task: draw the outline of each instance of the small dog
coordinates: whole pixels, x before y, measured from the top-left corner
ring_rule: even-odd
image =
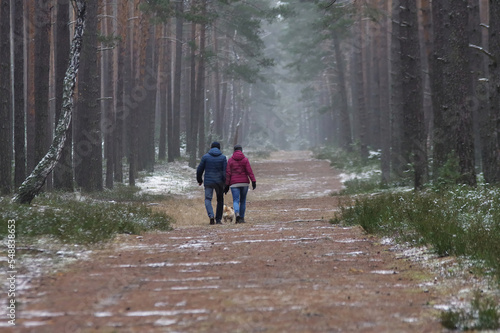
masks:
[[[228,222],[228,220],[231,224],[234,220],[234,216],[235,216],[233,208],[230,207],[226,205],[224,205],[223,212],[223,219],[224,223]]]

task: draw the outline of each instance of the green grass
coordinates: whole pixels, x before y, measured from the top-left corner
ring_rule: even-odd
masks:
[[[456,186],[441,190],[429,190],[425,192],[388,193],[358,196],[354,205],[348,204],[343,205],[340,211],[331,222],[336,224],[361,225],[368,233],[391,237],[397,241],[417,245],[427,245],[440,256],[452,255],[467,260],[474,265],[472,269],[477,273],[491,276],[495,282],[500,283],[500,188],[496,187],[481,186],[474,188],[463,186]],[[500,328],[500,312],[496,300],[485,295],[477,294],[471,304],[470,310],[446,311],[441,314],[441,321],[444,327],[451,329],[471,330],[494,329]]]
[[[32,206],[12,204],[8,198],[0,198],[0,217],[3,221],[0,230],[0,238],[6,236],[8,231],[6,226],[8,220],[16,220],[16,236],[19,240],[47,236],[52,237],[64,243],[89,244],[94,244],[111,239],[114,235],[122,233],[133,234],[140,234],[147,231],[158,230],[170,230],[171,218],[159,212],[154,211],[143,203],[129,203],[107,202],[88,199],[84,201],[77,201],[60,195],[53,194],[46,197],[37,198]]]
[[[411,192],[403,193],[386,193],[370,196],[358,197],[354,206],[344,206],[332,222],[337,223],[343,222],[350,225],[361,225],[367,232],[392,237],[402,241],[417,245],[430,245],[438,255],[448,255],[463,256],[483,262],[497,275],[500,271],[500,189],[483,186],[476,189],[460,186],[444,191],[430,191],[418,193]]]
[[[441,322],[444,327],[449,329],[466,331],[475,330],[498,330],[500,327],[500,319],[499,308],[495,300],[491,297],[482,295],[480,291],[476,291],[473,299],[468,310],[460,309],[462,310],[450,310],[442,312],[441,317]]]

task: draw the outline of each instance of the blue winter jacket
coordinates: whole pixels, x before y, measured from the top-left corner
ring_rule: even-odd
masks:
[[[224,184],[225,180],[227,161],[226,157],[219,149],[214,147],[215,148],[211,148],[209,152],[203,156],[197,169],[197,179],[198,183],[202,183],[202,176],[204,172],[204,183],[205,187],[210,186],[217,184]]]

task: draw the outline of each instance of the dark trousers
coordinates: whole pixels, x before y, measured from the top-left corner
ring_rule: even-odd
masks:
[[[223,213],[224,198],[224,194],[223,190],[224,188],[224,184],[210,184],[205,186],[205,205],[209,219],[214,217],[214,215],[212,204],[213,193],[215,189],[217,203],[215,217],[216,221],[221,221]]]

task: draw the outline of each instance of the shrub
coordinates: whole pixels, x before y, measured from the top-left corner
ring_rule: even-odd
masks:
[[[154,230],[170,230],[171,218],[159,212],[155,212],[144,204],[130,204],[110,202],[63,200],[56,198],[51,201],[46,200],[31,206],[13,204],[5,197],[0,202],[0,215],[3,220],[16,220],[16,236],[22,238],[29,238],[43,235],[51,236],[65,243],[93,244],[107,240],[119,233],[139,234],[143,232]],[[0,228],[0,236],[5,236],[8,228]]]

